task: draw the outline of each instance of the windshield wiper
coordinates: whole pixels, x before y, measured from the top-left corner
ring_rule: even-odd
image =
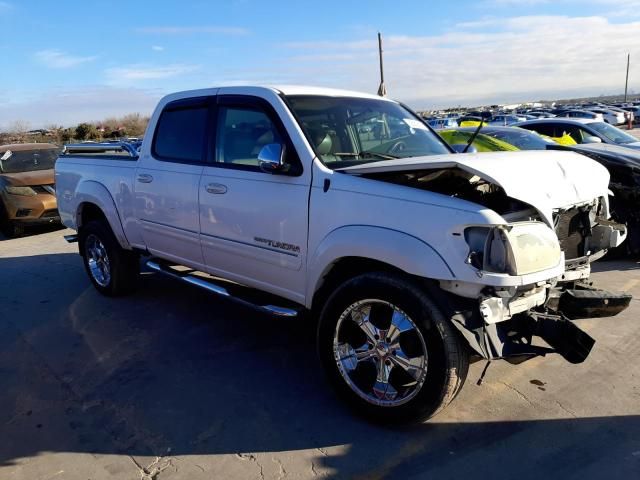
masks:
[[[400,158],[398,156],[394,156],[389,154],[384,154],[375,152],[367,151],[363,151],[358,153],[354,152],[334,152],[331,154],[339,157],[343,156],[348,157],[360,158],[364,159],[369,158],[378,158],[388,160]]]

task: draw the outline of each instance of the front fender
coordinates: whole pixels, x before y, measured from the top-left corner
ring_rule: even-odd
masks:
[[[121,247],[127,249],[131,249],[130,244],[125,234],[119,214],[114,201],[108,189],[102,184],[98,182],[88,180],[79,184],[75,194],[75,203],[77,206],[75,214],[75,222],[77,230],[81,227],[82,211],[83,205],[88,203],[95,204],[103,213]]]
[[[438,280],[453,280],[455,276],[451,268],[440,254],[433,246],[418,238],[403,232],[383,227],[364,225],[351,225],[338,228],[331,232],[321,241],[308,262],[307,307],[311,307],[313,297],[324,277],[333,265],[342,258],[351,257],[359,257],[379,261],[393,266],[413,275]]]

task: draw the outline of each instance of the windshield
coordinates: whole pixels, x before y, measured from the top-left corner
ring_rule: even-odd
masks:
[[[553,140],[543,138],[538,133],[522,129],[515,127],[513,127],[508,130],[492,130],[488,129],[482,131],[485,135],[493,137],[515,146],[521,150],[545,150],[549,144],[555,144]]]
[[[634,137],[615,127],[603,122],[594,122],[588,124],[588,126],[610,141],[616,144],[625,144],[637,142],[639,141]]]
[[[301,124],[303,131],[325,165],[333,169],[390,159],[452,153],[445,144],[420,119],[397,103],[384,100],[363,98],[316,96],[288,96],[288,101]]]
[[[17,173],[53,169],[54,165],[59,153],[59,148],[49,148],[45,149],[39,149],[15,151],[10,150],[0,151],[0,173]]]

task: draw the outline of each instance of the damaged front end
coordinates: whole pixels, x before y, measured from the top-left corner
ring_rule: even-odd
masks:
[[[608,250],[618,247],[624,242],[627,236],[627,229],[625,225],[609,220],[608,204],[603,197],[590,202],[561,209],[554,209],[553,214],[554,229],[565,257],[565,272],[561,278],[560,282],[574,282],[588,279],[590,275],[590,263],[604,256]]]
[[[517,364],[537,356],[557,353],[571,363],[582,363],[587,357],[596,341],[574,323],[577,319],[612,317],[625,310],[629,305],[632,298],[630,294],[609,292],[584,285],[577,285],[573,288],[541,284],[520,289],[516,288],[500,289],[486,288],[480,300],[464,298],[445,291],[446,301],[441,306],[447,311],[454,324],[478,356],[488,360],[501,359]]]
[[[439,288],[449,296],[448,311],[455,325],[478,355],[486,359],[503,359],[515,363],[550,353],[558,353],[571,363],[581,363],[587,358],[595,341],[572,321],[578,319],[615,316],[629,306],[631,295],[612,293],[592,287],[583,280],[565,279],[571,273],[561,269],[557,278],[509,286],[495,284],[491,286],[479,287],[474,293],[473,286],[459,281],[439,281]],[[550,228],[540,222],[519,222],[511,224],[492,226],[470,226],[465,229],[464,238],[469,248],[467,262],[486,283],[492,282],[497,275],[523,279],[540,271],[550,271],[557,265],[574,263],[577,268],[590,264],[582,257],[564,263],[564,252],[560,251],[561,242]],[[589,208],[585,208],[580,215],[572,217],[581,219],[581,248],[587,248],[594,243],[593,236],[606,236],[589,222]],[[576,241],[572,235],[567,235],[568,240]]]
[[[558,353],[571,363],[584,362],[596,342],[575,323],[575,319],[614,316],[628,307],[632,296],[595,289],[588,284],[591,263],[622,243],[628,234],[625,226],[611,221],[608,193],[609,174],[601,165],[572,153],[560,152],[520,152],[514,154],[456,155],[453,159],[431,158],[388,161],[360,167],[348,167],[341,171],[375,180],[408,187],[469,202],[496,213],[503,222],[496,222],[495,217],[486,223],[457,225],[446,231],[451,235],[444,250],[452,262],[465,263],[453,279],[439,280],[431,286],[433,297],[440,299],[442,308],[479,358],[502,359],[515,363],[550,353]]]

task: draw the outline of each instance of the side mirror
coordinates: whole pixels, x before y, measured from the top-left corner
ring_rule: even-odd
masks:
[[[275,143],[271,144],[268,144],[262,147],[258,155],[259,166],[263,172],[272,174],[285,173],[288,169],[288,165],[284,163],[285,149],[283,145]]]
[[[466,147],[467,149],[467,144],[455,144],[451,145],[451,147],[456,153],[477,153],[478,151],[476,147],[472,145],[470,145],[466,152],[465,151]]]
[[[585,144],[589,144],[602,143],[602,139],[596,136],[587,136],[583,138],[582,143]]]

